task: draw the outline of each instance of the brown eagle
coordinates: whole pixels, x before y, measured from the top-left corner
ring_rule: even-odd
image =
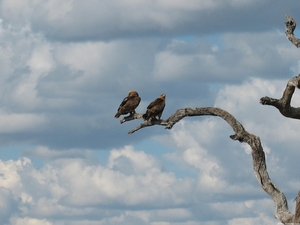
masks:
[[[121,117],[120,116],[120,115],[124,115],[128,113],[131,115],[135,114],[135,110],[139,104],[141,100],[141,99],[136,91],[131,90],[131,91],[128,92],[128,96],[124,98],[119,107],[117,111],[117,112],[114,117],[117,118]]]
[[[165,107],[165,99],[166,95],[165,94],[161,94],[158,98],[153,101],[148,105],[146,113],[143,115],[143,119],[145,120],[149,120],[156,119],[157,116],[159,120],[160,119],[162,114]]]

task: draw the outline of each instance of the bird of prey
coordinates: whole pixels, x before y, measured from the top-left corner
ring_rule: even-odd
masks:
[[[119,107],[117,111],[117,112],[114,117],[119,119],[120,115],[124,115],[130,113],[130,115],[131,115],[135,114],[135,110],[138,106],[141,100],[141,99],[136,91],[132,90],[128,92],[128,96],[124,98]]]
[[[156,119],[157,116],[160,121],[160,119],[162,114],[165,107],[165,99],[166,95],[165,94],[161,94],[158,98],[153,101],[148,105],[146,113],[143,115],[143,119],[148,121],[154,119]]]

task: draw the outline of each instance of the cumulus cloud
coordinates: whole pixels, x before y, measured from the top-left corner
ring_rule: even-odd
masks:
[[[42,169],[37,169],[27,157],[16,161],[1,161],[1,169],[2,173],[1,180],[3,197],[7,205],[7,210],[8,218],[13,214],[19,214],[12,219],[16,225],[22,221],[29,223],[40,221],[46,224],[54,218],[63,216],[65,218],[83,218],[88,215],[100,219],[104,219],[110,214],[112,217],[120,215],[120,209],[145,210],[151,208],[157,210],[157,216],[162,208],[166,208],[169,213],[181,212],[183,218],[189,216],[188,210],[183,208],[180,210],[171,210],[175,207],[185,206],[195,202],[190,194],[195,191],[193,181],[189,179],[179,179],[172,173],[163,172],[159,161],[152,156],[139,151],[134,150],[130,145],[122,149],[116,149],[111,152],[107,166],[103,166],[93,160],[91,156],[85,159],[80,158],[74,159],[57,159],[51,162],[46,162]],[[19,203],[14,202],[10,203],[8,197],[12,199],[20,199]],[[23,217],[18,213],[18,209],[27,216]],[[150,215],[146,213],[147,218],[150,219]],[[85,207],[85,211],[78,208]],[[133,214],[132,217],[140,217]],[[166,218],[169,214],[164,214]],[[100,210],[101,213],[95,213]]]
[[[10,219],[13,215],[14,213],[19,212],[18,206],[19,202],[19,199],[15,196],[12,193],[10,189],[7,189],[3,187],[0,187],[0,213],[1,217],[0,218],[0,222],[3,224],[8,224]]]
[[[178,179],[173,173],[169,173],[162,170],[161,163],[158,159],[141,151],[136,151],[131,145],[121,149],[114,149],[110,154],[107,165],[101,165],[93,159],[93,155],[85,159],[80,158],[74,159],[56,159],[52,162],[48,162],[40,169],[35,168],[31,161],[26,158],[15,161],[1,161],[1,171],[3,171],[0,182],[3,186],[4,193],[10,193],[11,204],[8,198],[4,201],[6,205],[7,219],[12,224],[33,224],[37,223],[44,224],[59,224],[65,220],[71,223],[102,224],[131,224],[135,222],[142,224],[165,223],[184,224],[179,221],[185,221],[189,224],[196,224],[195,216],[199,213],[199,207],[208,207],[202,191],[197,191],[197,182],[189,178]],[[234,208],[240,204],[245,206],[245,210],[240,211],[236,216],[253,214],[252,210],[255,204],[265,205],[252,200],[229,207],[214,202],[204,213],[210,214],[219,210],[223,212],[223,207]],[[222,215],[214,218],[222,221]],[[208,217],[202,221],[205,225]],[[88,216],[91,220],[85,220]]]
[[[252,209],[256,208],[257,212],[266,211],[271,200],[266,200],[267,205],[261,210],[254,205],[258,204],[262,208],[264,204],[252,200],[238,203],[222,203],[226,204],[236,204],[230,207],[224,206],[220,203],[214,203],[209,206],[207,198],[203,197],[203,185],[208,184],[212,181],[200,179],[197,181],[190,178],[177,178],[175,174],[163,170],[160,161],[154,157],[143,152],[135,150],[131,145],[121,149],[115,149],[110,153],[107,165],[102,165],[93,159],[93,154],[86,158],[58,159],[47,162],[40,169],[36,169],[28,157],[15,161],[1,161],[1,167],[2,175],[0,180],[6,197],[5,204],[10,204],[11,208],[6,205],[7,219],[13,224],[19,224],[23,222],[27,224],[60,224],[60,221],[66,220],[76,224],[75,220],[92,224],[94,220],[101,224],[129,224],[135,221],[144,224],[170,222],[181,225],[180,221],[190,221],[190,224],[196,223],[195,217],[199,212],[199,207],[206,207],[206,211],[201,213],[204,217],[203,223],[210,218],[205,218],[204,214],[209,214],[225,208],[240,208],[239,204],[244,205],[245,209],[232,216],[249,215],[256,216]],[[221,214],[214,219],[222,221],[225,217]],[[85,220],[88,216],[92,220]],[[218,193],[225,192],[219,189]],[[207,189],[205,193],[211,193]],[[213,190],[214,186],[208,187]],[[10,196],[11,201],[6,196]]]

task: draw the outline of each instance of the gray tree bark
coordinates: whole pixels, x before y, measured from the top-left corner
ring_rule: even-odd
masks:
[[[260,138],[246,131],[240,122],[236,120],[236,118],[226,111],[222,109],[213,107],[204,107],[195,109],[189,108],[179,109],[166,120],[159,120],[145,121],[127,133],[132,134],[143,128],[156,125],[164,126],[167,129],[172,129],[173,126],[182,119],[187,116],[216,116],[221,118],[227,122],[232,127],[234,134],[230,136],[231,139],[246,143],[251,147],[252,151],[253,168],[256,179],[263,190],[273,199],[275,208],[274,216],[283,224],[300,224],[300,191],[295,199],[296,203],[295,212],[294,214],[289,211],[286,198],[283,192],[273,183],[268,174],[264,150],[261,144]],[[300,73],[298,76],[294,77],[289,80],[281,98],[279,99],[272,98],[267,96],[260,99],[260,103],[263,105],[268,105],[273,106],[278,109],[281,114],[286,117],[296,119],[300,119],[300,108],[291,107],[291,100],[295,90],[295,88],[300,88]],[[287,22],[285,23],[286,29],[286,36],[297,48],[300,47],[300,41],[293,33],[296,27],[296,24],[293,18],[286,14]],[[135,113],[137,114],[125,117],[120,122],[122,123],[136,119],[141,119],[143,114]]]
[[[296,119],[300,119],[300,108],[298,107],[296,108],[291,106],[291,100],[295,90],[295,88],[300,88],[300,73],[299,75],[294,77],[289,80],[281,98],[279,99],[272,98],[267,96],[263,97],[259,100],[262,105],[268,105],[273,106],[278,109],[283,116],[290,118]]]
[[[285,31],[286,36],[288,39],[289,40],[298,48],[300,47],[300,40],[296,37],[295,37],[294,33],[293,33],[296,27],[296,24],[293,18],[288,15],[286,15],[286,17],[288,21],[286,22],[285,23],[286,29],[286,33]]]

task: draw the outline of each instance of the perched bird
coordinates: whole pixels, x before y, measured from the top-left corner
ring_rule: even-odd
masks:
[[[160,119],[162,114],[165,107],[165,99],[166,95],[165,94],[161,94],[158,98],[153,101],[148,105],[146,113],[143,115],[143,119],[145,120],[149,120],[156,119],[157,116],[159,120]]]
[[[135,110],[139,104],[141,100],[141,99],[136,91],[131,90],[131,91],[128,92],[128,96],[124,98],[119,107],[117,111],[117,112],[114,117],[117,118],[121,117],[120,116],[120,115],[124,115],[128,113],[131,115],[135,114]]]

